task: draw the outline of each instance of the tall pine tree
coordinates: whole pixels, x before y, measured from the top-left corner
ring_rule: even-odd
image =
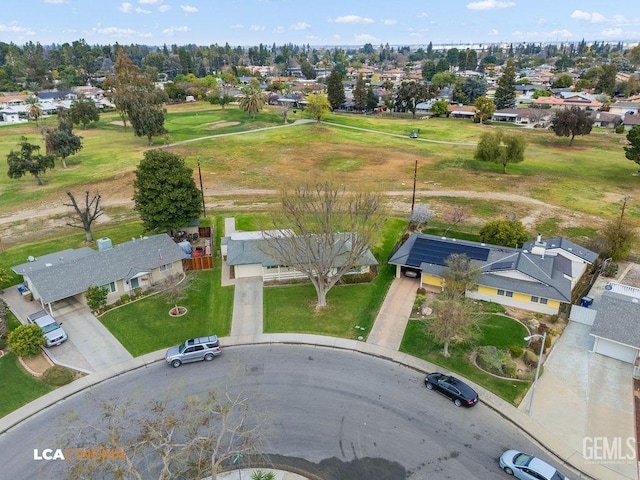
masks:
[[[331,106],[334,110],[339,109],[345,100],[345,95],[344,86],[342,82],[342,75],[337,69],[333,69],[327,80],[327,94],[329,102]]]
[[[501,76],[497,81],[497,88],[494,97],[494,101],[497,110],[515,107],[515,92],[514,88],[515,82],[515,65],[513,60],[509,58]]]

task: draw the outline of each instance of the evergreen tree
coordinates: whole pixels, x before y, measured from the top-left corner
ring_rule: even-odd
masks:
[[[353,91],[353,96],[354,106],[356,110],[361,111],[365,109],[367,104],[367,87],[362,74],[359,74],[356,83],[355,87]]]
[[[327,93],[329,102],[331,106],[334,110],[339,109],[344,102],[346,97],[345,96],[344,86],[342,82],[342,75],[337,69],[333,69],[329,76],[327,80]]]
[[[494,97],[494,101],[497,110],[515,107],[515,92],[514,88],[515,82],[515,66],[514,62],[511,58],[507,62],[502,75],[497,81],[497,88]]]

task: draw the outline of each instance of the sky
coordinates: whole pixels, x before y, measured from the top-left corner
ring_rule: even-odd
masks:
[[[168,45],[177,44],[250,46],[292,43],[298,45],[324,46],[399,45],[470,45],[511,42],[611,41],[640,42],[640,0],[619,0],[611,3],[597,0],[261,0],[4,0],[0,21],[0,41],[21,45],[30,41],[47,45],[84,39],[89,45],[122,44]]]

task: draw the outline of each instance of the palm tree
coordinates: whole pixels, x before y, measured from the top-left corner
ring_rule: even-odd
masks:
[[[38,97],[34,95],[30,95],[32,96],[27,97],[26,102],[29,106],[27,110],[28,116],[36,121],[36,126],[38,126],[38,120],[43,114],[42,110],[38,103],[40,101]]]
[[[243,110],[251,115],[252,119],[255,119],[255,114],[263,108],[265,101],[263,93],[259,85],[255,83],[250,83],[241,87],[241,90],[239,102],[240,106]]]

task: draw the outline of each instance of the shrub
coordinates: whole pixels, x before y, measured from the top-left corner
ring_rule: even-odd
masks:
[[[532,368],[536,368],[537,367],[538,359],[538,355],[532,351],[530,350],[525,350],[524,355],[524,360],[525,364]]]
[[[529,347],[532,351],[536,352],[540,352],[540,351],[542,344],[542,339],[540,338],[533,338],[529,343]]]
[[[521,347],[517,345],[513,345],[509,347],[510,355],[511,353],[512,358],[517,358],[521,357],[524,351],[525,350]]]
[[[375,272],[366,272],[368,273],[357,274],[353,274],[343,275],[340,280],[341,283],[346,284],[367,283],[371,281],[375,278]]]
[[[42,380],[49,385],[54,386],[61,386],[65,385],[69,383],[73,380],[74,375],[72,371],[65,367],[58,365],[54,365],[46,370],[42,376]]]
[[[143,291],[142,287],[136,287],[135,289],[134,287],[133,294],[134,298],[137,298],[141,296],[143,292]]]
[[[252,473],[251,480],[275,480],[275,474],[272,472],[266,472],[262,470],[259,469]]]
[[[28,325],[21,325],[9,333],[8,340],[9,346],[15,354],[21,357],[33,357],[37,355],[41,352],[41,348],[45,345],[45,340],[42,329],[37,324],[30,324]]]
[[[4,350],[7,344],[7,338],[4,336],[0,336],[0,350]]]
[[[543,334],[546,332],[548,332],[549,328],[546,324],[542,323],[540,323],[537,329],[539,334]]]
[[[549,322],[553,324],[557,323],[559,320],[559,315],[555,314],[549,317]]]
[[[132,299],[131,298],[129,294],[124,294],[120,296],[120,300],[121,304],[129,303],[128,302]]]
[[[503,371],[505,375],[511,378],[513,378],[517,377],[517,365],[514,361],[510,359],[506,359],[504,364],[503,367]]]
[[[625,131],[624,125],[620,124],[622,125],[618,125],[615,129],[615,133],[618,134],[623,134]]]
[[[616,276],[618,272],[619,266],[618,264],[613,262],[609,262],[605,267],[602,273],[605,277],[609,278],[614,277]]]
[[[555,328],[550,329],[550,330],[548,334],[553,337],[555,337],[559,335],[559,331]]]
[[[417,290],[417,295],[426,295],[426,289],[423,287],[419,287]]]
[[[96,312],[100,312],[106,308],[107,302],[108,289],[104,287],[89,286],[85,294],[87,304],[92,311]]]
[[[504,362],[504,356],[501,351],[500,353],[495,346],[482,346],[478,348],[476,360],[479,366],[483,369],[497,375],[501,376]]]
[[[551,347],[552,341],[552,337],[551,335],[547,335],[547,336],[545,339],[545,351],[549,348]]]

